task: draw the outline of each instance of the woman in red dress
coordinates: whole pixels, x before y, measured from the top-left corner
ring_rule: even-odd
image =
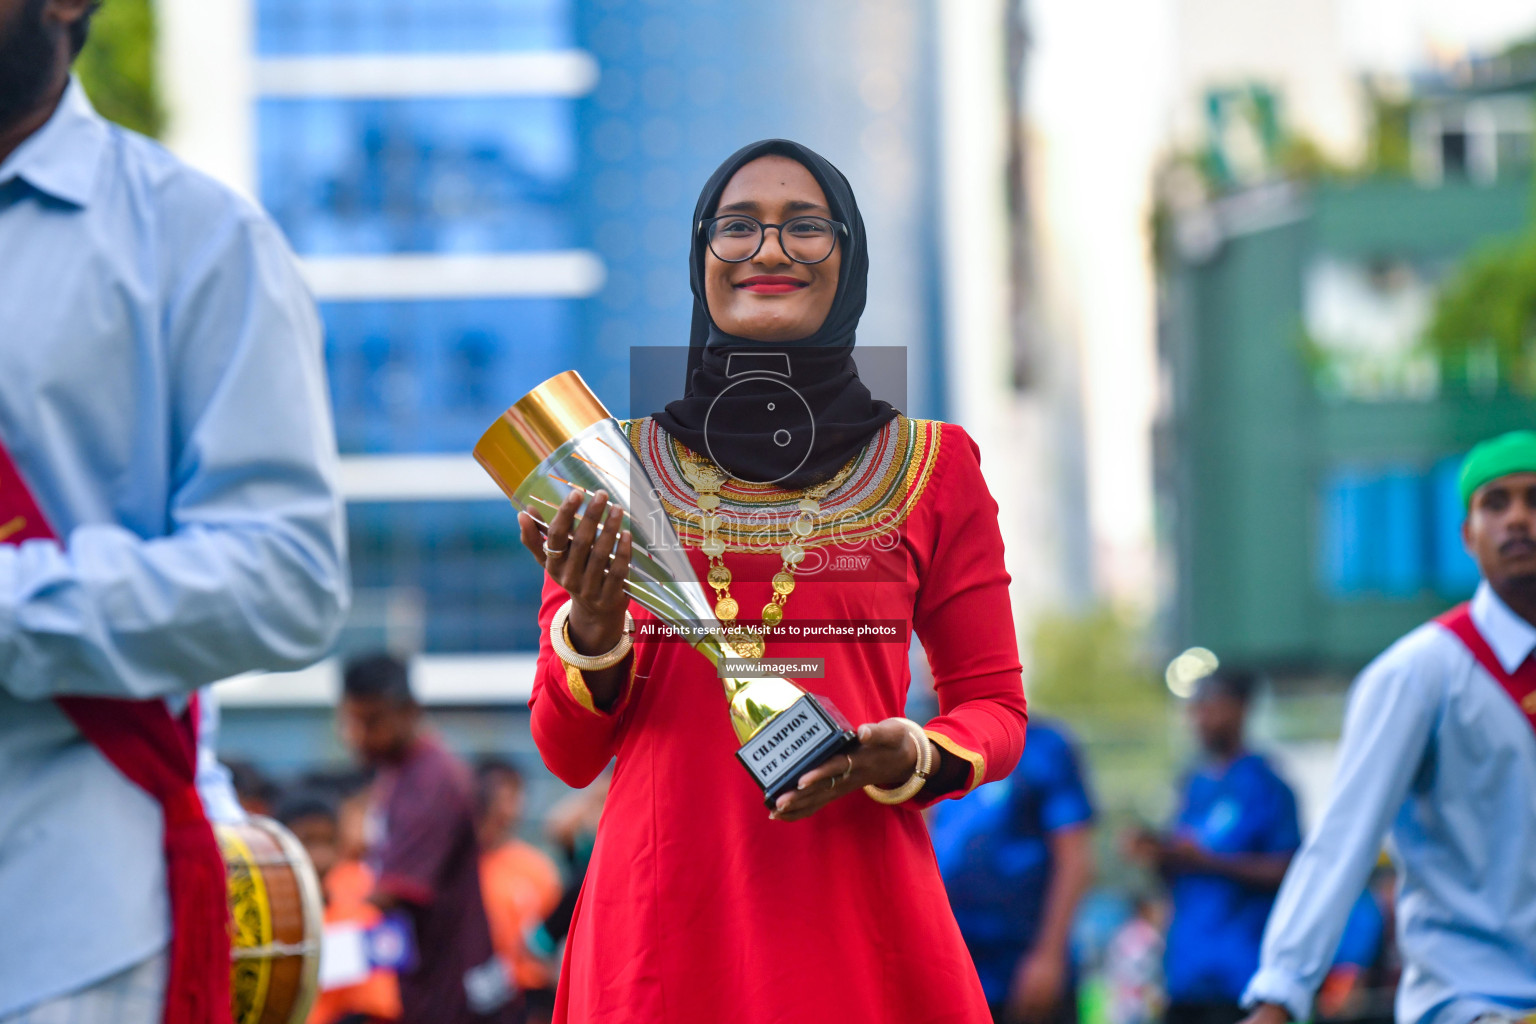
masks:
[[[769,812],[752,777],[740,767],[722,688],[711,665],[684,642],[627,641],[624,615],[647,616],[623,594],[632,543],[600,491],[577,520],[579,493],[552,519],[547,542],[524,516],[521,539],[548,570],[540,621],[545,628],[532,704],[532,732],[547,766],[568,784],[585,787],[613,760],[611,790],[571,929],[558,989],[555,1021],[591,1024],[816,1024],[820,1022],[989,1022],[988,1007],[947,901],[920,808],[1010,773],[1024,744],[1026,713],[996,506],[980,472],[977,447],[959,426],[907,418],[869,395],[851,358],[855,327],[864,307],[868,260],[862,223],[848,183],[832,165],[798,144],[772,139],[739,150],[714,174],[699,200],[691,265],[696,310],[686,397],[626,427],[700,578],[714,588],[717,615],[739,625],[880,622],[895,635],[861,643],[768,636],[766,656],[824,658],[825,677],[802,681],[858,725],[859,744],[810,771]],[[941,714],[921,727],[902,717],[910,680],[908,646],[915,631],[932,665]],[[784,417],[784,392],[740,383],[730,361],[773,352],[815,427]],[[551,647],[548,626],[566,604],[565,661]]]

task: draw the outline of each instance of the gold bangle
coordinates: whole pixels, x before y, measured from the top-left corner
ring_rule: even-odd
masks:
[[[629,654],[633,646],[632,634],[634,629],[633,618],[626,609],[623,633],[614,648],[604,654],[593,656],[582,655],[571,646],[568,633],[568,620],[573,601],[568,599],[557,611],[551,623],[549,633],[552,648],[563,663],[583,671],[600,671],[617,665]]]
[[[898,719],[913,737],[917,747],[917,760],[913,774],[902,786],[892,789],[882,789],[871,784],[862,787],[870,798],[880,803],[891,805],[902,803],[910,799],[918,793],[931,775],[934,759],[932,744],[922,726],[908,718]]]

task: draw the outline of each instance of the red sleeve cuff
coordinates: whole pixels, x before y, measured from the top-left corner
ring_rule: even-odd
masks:
[[[959,798],[971,792],[986,779],[986,761],[983,753],[967,748],[939,729],[928,727],[924,731],[934,745],[949,755],[958,758],[970,766],[970,773],[964,787],[936,795],[920,792],[912,802],[920,808],[926,808],[944,799]]]

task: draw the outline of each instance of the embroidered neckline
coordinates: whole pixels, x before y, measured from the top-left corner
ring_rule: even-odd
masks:
[[[915,506],[933,472],[939,449],[941,423],[899,416],[885,425],[846,469],[848,475],[822,498],[814,532],[799,541],[806,548],[861,541],[899,529]],[[802,492],[726,478],[718,492],[721,501],[716,513],[723,521],[718,532],[728,551],[771,553],[788,541],[791,523],[800,517]],[[622,422],[630,442],[658,490],[672,525],[685,545],[696,546],[702,541],[701,513],[696,504],[697,491],[689,482],[685,461],[695,460],[713,465],[678,442],[648,418]]]

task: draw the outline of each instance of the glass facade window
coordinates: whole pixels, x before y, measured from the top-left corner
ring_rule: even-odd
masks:
[[[1429,592],[1452,598],[1466,596],[1478,582],[1478,569],[1462,547],[1460,534],[1463,512],[1455,481],[1459,461],[1452,458],[1425,471],[1407,467],[1340,470],[1324,484],[1322,499],[1321,573],[1326,591],[1335,598],[1375,597],[1410,598]]]
[[[519,543],[515,511],[503,500],[490,501],[354,503],[348,509],[352,570],[358,609],[341,644],[344,650],[377,648],[389,630],[413,629],[409,624],[379,622],[394,608],[417,609],[421,615],[418,639],[425,653],[482,652],[537,649],[539,629],[537,615],[543,572],[537,562]]]
[[[535,97],[390,100],[270,99],[258,103],[258,168],[261,199],[302,255],[351,255],[402,252],[475,253],[569,248],[577,243],[574,186],[577,164],[575,106],[570,100]]]
[[[507,299],[503,300],[334,302],[320,307],[326,326],[326,355],[339,444],[343,453],[468,452],[497,414],[546,378],[576,365],[577,302],[557,299]]]
[[[509,57],[579,49],[601,69],[593,92],[579,97],[504,95],[363,99],[319,93],[257,98],[254,131],[258,197],[308,260],[398,254],[468,256],[582,249],[602,261],[606,285],[592,298],[404,299],[381,292],[362,301],[321,298],[338,441],[347,455],[437,453],[464,458],[491,419],[541,379],[575,366],[620,414],[630,393],[629,350],[634,344],[685,346],[691,306],[685,263],[695,191],[720,159],[743,140],[792,132],[870,181],[862,196],[878,212],[871,230],[906,238],[914,208],[904,191],[878,185],[888,160],[870,148],[868,126],[926,118],[922,101],[875,113],[859,100],[854,82],[835,76],[824,84],[847,103],[804,89],[786,101],[781,81],[805,79],[890,15],[855,5],[822,19],[815,39],[778,40],[772,8],[697,0],[575,3],[571,0],[253,0],[256,58],[303,58],[344,70],[347,57],[480,55]],[[357,599],[345,651],[386,643],[433,652],[527,650],[536,646],[537,565],[517,542],[515,518],[504,502],[355,503],[349,513]],[[879,67],[899,77],[903,97],[922,95],[929,72],[925,46],[891,53]],[[886,319],[901,330],[922,319],[930,299],[887,285]],[[676,394],[683,375],[670,368],[645,413]],[[922,267],[910,275],[918,293],[936,278],[920,245]],[[395,629],[401,621],[418,622],[420,637]],[[750,95],[732,96],[730,82],[747,82]],[[913,137],[910,156],[923,150],[924,128]],[[740,39],[766,41],[743,52]]]
[[[259,196],[303,257],[349,257],[398,253],[472,255],[570,249],[581,245],[578,103],[570,98],[530,96],[433,97],[368,100],[320,96],[259,99],[255,113]],[[492,419],[530,387],[578,362],[581,302],[556,298],[395,300],[383,295],[368,301],[323,301],[327,362],[342,452],[466,454]],[[540,570],[518,543],[515,516],[504,501],[354,502],[348,510],[356,604],[340,646],[343,653],[386,645],[434,652],[535,649]],[[575,48],[576,12],[571,0],[255,0],[256,49],[258,57],[342,58],[365,55],[537,53]]]
[[[564,49],[572,46],[571,0],[256,0],[256,48],[261,56],[420,52],[484,52]]]

